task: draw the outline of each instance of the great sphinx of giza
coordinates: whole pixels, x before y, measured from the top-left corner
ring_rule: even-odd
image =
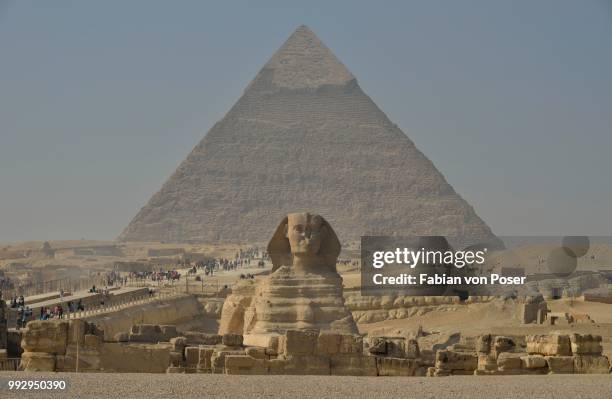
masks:
[[[245,342],[250,341],[260,343],[270,336],[281,334],[290,329],[309,329],[330,330],[345,333],[357,333],[357,328],[351,314],[345,306],[342,291],[342,279],[336,269],[336,262],[341,249],[340,243],[335,233],[327,221],[319,215],[307,213],[291,213],[281,221],[267,247],[273,266],[270,275],[256,283],[249,282],[237,285],[224,304],[220,325],[220,333],[239,333],[245,335]]]

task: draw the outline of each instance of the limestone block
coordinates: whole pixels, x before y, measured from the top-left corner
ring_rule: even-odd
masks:
[[[490,354],[485,354],[480,351],[478,357],[477,370],[479,371],[486,372],[490,372],[497,371],[498,365],[494,355],[489,353]]]
[[[463,352],[467,351],[472,352],[470,351],[475,351],[475,345],[472,345],[464,343],[458,342],[460,343],[455,343],[448,347],[446,348],[448,349],[458,351],[463,351]]]
[[[264,360],[259,360],[254,358],[247,355],[227,355],[225,358],[225,374],[247,374],[256,375],[267,374],[267,367],[264,366]]]
[[[284,344],[285,346],[283,352],[287,355],[311,355],[315,353],[319,334],[319,331],[315,330],[288,330],[285,335]]]
[[[433,368],[433,375],[431,376],[437,377],[441,377],[450,376],[452,372],[451,370]]]
[[[245,334],[243,336],[242,345],[247,346],[257,346],[263,348],[274,348],[276,351],[278,348],[278,340],[281,335],[277,334]]]
[[[522,368],[527,369],[538,369],[547,367],[547,363],[545,358],[541,355],[527,355],[521,357],[522,367]]]
[[[264,359],[268,357],[266,354],[266,348],[258,347],[250,347],[245,349],[245,354],[252,357],[256,359]]]
[[[85,335],[88,331],[89,327],[87,322],[81,319],[74,319],[69,321],[68,328],[68,339],[67,343],[72,344],[77,344],[75,343],[83,344]]]
[[[524,353],[517,353],[503,352],[498,355],[497,361],[497,366],[500,371],[519,370],[521,369],[522,365],[521,357],[527,355]]]
[[[56,356],[50,353],[36,352],[29,352],[27,351],[22,354],[21,361],[21,368],[26,371],[56,371]]]
[[[138,325],[133,325],[130,334],[130,342],[156,343],[165,340],[161,329],[159,325],[151,324],[136,324]]]
[[[386,345],[386,341],[384,338],[380,337],[373,337],[369,339],[369,344],[368,351],[372,354],[384,355],[387,353],[386,350],[387,346]]]
[[[458,352],[447,350],[439,350],[436,352],[435,365],[436,369],[443,370],[461,370],[471,372],[477,369],[478,359],[477,355],[475,353],[467,352]]]
[[[428,349],[422,349],[424,350],[420,350],[420,360],[421,364],[431,367],[434,367],[435,365],[436,351]]]
[[[269,354],[277,355],[282,351],[279,347],[280,339],[284,337],[284,335],[274,334],[247,334],[243,336],[243,346],[258,347],[265,348]]]
[[[185,357],[185,364],[189,367],[195,367],[199,364],[200,354],[200,348],[196,346],[187,346],[189,347],[185,347],[184,351]]]
[[[225,358],[225,364],[226,372],[228,367],[243,368],[250,368],[254,366],[257,360],[247,355],[226,355]]]
[[[102,371],[100,352],[97,348],[80,347],[78,360],[79,364],[79,371]],[[76,370],[76,345],[70,345],[64,358],[64,370]]]
[[[150,335],[152,336],[160,334],[162,332],[160,326],[155,324],[141,324],[137,325],[132,326],[132,332],[136,334],[146,335]]]
[[[316,350],[316,354],[321,355],[333,355],[339,353],[342,338],[341,334],[325,331],[320,333],[317,340]]]
[[[574,355],[601,355],[603,350],[602,345],[602,337],[599,335],[594,335],[588,334],[582,335],[580,334],[574,333],[570,335],[571,350]]]
[[[411,359],[416,359],[420,357],[420,351],[418,341],[412,338],[405,341],[405,354],[406,358]]]
[[[265,366],[267,367],[269,375],[284,375],[285,373],[285,365],[288,363],[286,359],[282,358],[276,358],[278,359],[273,359],[265,360]]]
[[[487,335],[482,335],[478,337],[476,341],[475,348],[477,352],[486,354],[490,353],[493,340],[491,334],[485,334]]]
[[[170,341],[169,341],[173,351],[177,352],[182,353],[187,345],[187,341],[185,337],[177,337],[170,339]]]
[[[85,366],[92,368],[97,367],[97,370],[103,370],[107,372],[115,372],[164,373],[171,363],[170,357],[171,349],[170,344],[166,343],[161,344],[125,343],[105,342],[99,348],[97,352],[100,362],[96,365],[94,357],[95,353],[91,351],[88,359],[89,365],[84,364],[80,355],[80,369],[84,370]],[[69,345],[66,358],[68,362],[68,352],[71,356],[71,371],[74,371],[76,352],[76,345]],[[175,363],[180,364],[182,356],[177,353],[179,360]]]
[[[341,337],[339,352],[341,354],[363,354],[363,339],[360,335],[343,334]]]
[[[238,350],[215,350],[211,356],[211,371],[217,374],[225,372],[224,367],[225,369],[225,357],[231,355],[244,355],[244,351]]]
[[[405,358],[406,354],[404,350],[405,342],[404,338],[386,338],[386,352],[387,356],[397,358]]]
[[[569,335],[558,334],[552,334],[548,335],[529,335],[526,337],[527,351],[530,354],[540,354],[546,356],[571,356],[571,350]]]
[[[199,351],[198,370],[205,372],[211,372],[212,368],[211,358],[214,352],[214,348],[200,346]]]
[[[361,376],[376,376],[378,373],[376,357],[359,354],[349,354],[345,355],[339,354],[341,355],[335,355],[331,357],[331,374],[334,375]]]
[[[228,346],[242,346],[243,342],[243,337],[241,334],[237,334],[227,333],[229,334],[224,334],[222,337],[222,341],[223,345]]]
[[[502,336],[496,336],[493,340],[492,349],[497,357],[500,353],[511,351],[516,346],[514,340],[508,337]]]
[[[101,345],[102,341],[99,336],[91,334],[85,334],[83,342],[83,346],[97,349]]]
[[[187,344],[192,345],[217,345],[222,343],[222,336],[217,334],[213,334],[197,332],[188,331],[183,333],[183,335],[186,339]]]
[[[545,358],[549,367],[550,373],[569,374],[574,373],[574,360],[572,356],[546,356]]]
[[[609,360],[606,356],[594,355],[573,355],[574,363],[574,373],[583,374],[606,374],[610,373],[610,364]]]
[[[170,365],[178,367],[183,365],[183,354],[179,352],[172,351],[169,355],[170,361]]]
[[[170,339],[180,335],[178,331],[177,330],[175,325],[160,325],[160,327],[161,333],[163,337],[163,341],[169,341]]]
[[[384,357],[376,357],[377,371],[379,376],[415,376],[417,373],[418,364],[417,360],[413,359],[407,359]]]
[[[283,368],[283,374],[292,375],[330,375],[330,358],[326,356],[306,355],[287,355],[285,358],[285,362]]]
[[[21,345],[24,350],[28,352],[40,352],[56,354],[65,354],[68,335],[68,321],[48,321],[35,320],[29,322],[26,327],[22,336],[22,341]]]

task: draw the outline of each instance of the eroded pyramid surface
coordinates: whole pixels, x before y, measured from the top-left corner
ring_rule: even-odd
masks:
[[[307,27],[301,25],[265,65],[224,118],[214,125],[163,186],[138,213],[119,237],[126,241],[226,242],[266,242],[280,217],[288,213],[309,211],[321,214],[333,225],[342,241],[354,240],[365,234],[395,234],[446,235],[455,246],[496,240],[490,229],[477,215],[472,207],[458,195],[432,163],[361,89],[353,75]]]

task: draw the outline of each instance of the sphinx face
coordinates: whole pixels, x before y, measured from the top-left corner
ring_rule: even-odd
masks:
[[[319,251],[321,244],[322,220],[319,216],[306,213],[288,214],[287,237],[290,244],[292,254],[303,255],[316,255]]]

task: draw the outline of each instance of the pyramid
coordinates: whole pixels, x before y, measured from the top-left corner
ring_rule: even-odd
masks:
[[[138,213],[118,238],[123,241],[206,242],[264,242],[269,239],[278,221],[287,213],[312,211],[322,215],[333,225],[343,243],[369,234],[444,235],[456,246],[497,240],[490,229],[467,202],[458,195],[432,163],[360,88],[355,77],[314,34],[307,26],[300,26],[264,66],[224,118],[215,124],[161,188]]]

